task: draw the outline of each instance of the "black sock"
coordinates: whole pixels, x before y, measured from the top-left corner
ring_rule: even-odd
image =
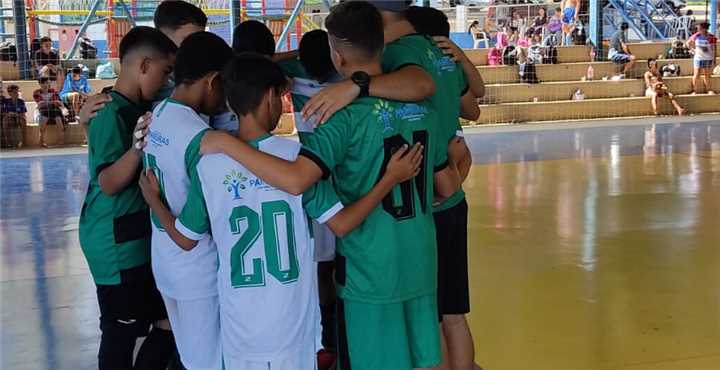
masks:
[[[325,349],[333,352],[337,348],[336,337],[336,303],[325,305],[320,305],[322,331],[321,340],[322,344]]]
[[[165,370],[176,351],[176,347],[172,331],[161,329],[154,327],[150,332],[143,343],[138,353],[135,363],[134,370]]]
[[[101,328],[102,332],[98,357],[98,366],[100,370],[124,370],[132,368],[133,354],[137,337],[137,326],[130,324],[124,324],[109,320],[111,321],[101,323]]]

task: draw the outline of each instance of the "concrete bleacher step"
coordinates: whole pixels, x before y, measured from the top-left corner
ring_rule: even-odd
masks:
[[[633,43],[629,44],[629,48],[632,54],[638,59],[646,60],[650,58],[658,58],[658,56],[664,56],[671,45],[670,42],[651,42],[649,43]],[[582,45],[584,46],[562,46],[558,47],[558,59],[559,63],[590,62],[590,46]],[[465,49],[464,51],[474,65],[479,66],[483,66],[488,65],[487,58],[489,49],[484,48],[482,49]],[[720,56],[720,47],[717,51],[717,55]],[[607,46],[605,49],[605,56],[607,56]]]
[[[27,103],[31,102],[33,98],[32,95],[34,91],[39,88],[38,82],[33,80],[21,80],[17,81],[4,81],[3,83],[6,88],[10,85],[14,84],[19,86],[23,98]],[[101,91],[104,87],[111,86],[115,84],[115,79],[100,80],[102,79],[90,79],[88,81],[92,90],[97,93]]]
[[[579,81],[586,75],[589,66],[593,66],[595,79],[600,80],[604,76],[611,76],[620,72],[622,67],[611,62],[580,62],[576,63],[554,64],[536,64],[536,70],[537,76],[540,82],[568,81]],[[486,84],[513,83],[520,82],[519,69],[518,65],[503,65],[499,66],[481,66],[477,68]],[[670,63],[674,63],[680,66],[682,76],[692,75],[693,69],[693,59],[665,59],[658,62],[659,67]],[[647,69],[646,60],[638,60],[635,66],[630,72],[630,76],[641,76]]]
[[[645,82],[641,79],[624,79],[617,81],[604,81],[600,80],[588,81],[577,81],[547,82],[539,84],[520,83],[516,84],[498,84],[486,85],[486,94],[482,104],[499,103],[533,102],[536,97],[539,102],[570,100],[572,95],[580,88],[587,99],[633,97],[645,96]],[[673,94],[688,94],[692,92],[692,79],[689,75],[681,77],[668,77],[664,78],[665,83]],[[720,76],[715,76],[711,79],[713,91],[720,92]]]
[[[629,97],[623,98],[589,99],[577,101],[568,100],[564,101],[512,103],[480,105],[481,116],[475,123],[481,124],[568,120],[573,120],[603,118],[649,116],[653,114],[649,97]],[[720,95],[676,95],[677,101],[690,113],[705,113],[718,112],[720,108]],[[660,114],[674,114],[675,112],[667,99],[660,99]]]

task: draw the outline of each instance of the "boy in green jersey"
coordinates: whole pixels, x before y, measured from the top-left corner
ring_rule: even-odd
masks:
[[[79,229],[81,246],[97,287],[102,335],[98,357],[100,369],[133,369],[133,354],[137,337],[146,337],[135,361],[135,368],[164,369],[174,349],[174,345],[161,298],[155,286],[150,266],[150,229],[148,208],[137,185],[137,176],[141,168],[142,147],[135,142],[139,139],[134,133],[146,127],[137,121],[149,108],[149,103],[167,79],[171,71],[176,47],[170,39],[156,29],[148,27],[135,27],[120,42],[120,57],[122,71],[111,94],[112,98],[91,122],[88,134],[89,139],[88,160],[90,180],[80,219]]]
[[[435,291],[437,282],[435,237],[432,216],[433,193],[448,197],[460,186],[456,155],[449,158],[447,150],[436,150],[437,140],[434,128],[438,126],[437,117],[427,106],[366,97],[359,99],[336,114],[307,137],[307,151],[291,162],[266,156],[222,134],[210,133],[203,139],[203,152],[221,151],[230,155],[268,183],[292,192],[302,191],[322,177],[331,176],[340,201],[351,204],[372,187],[385,170],[385,164],[396,149],[407,143],[420,142],[425,144],[425,162],[419,176],[396,187],[357,229],[338,240],[336,277],[338,285],[339,344],[340,368],[345,369],[405,369],[433,367],[440,362],[440,349]],[[342,76],[351,77],[367,95],[368,81],[382,74],[380,60],[383,47],[382,20],[376,8],[366,2],[347,2],[334,7],[326,22],[331,44],[333,64]]]

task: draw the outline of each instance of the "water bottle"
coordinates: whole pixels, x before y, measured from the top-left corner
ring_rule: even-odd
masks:
[[[594,79],[594,69],[592,65],[589,65],[587,71],[587,80],[590,81]]]

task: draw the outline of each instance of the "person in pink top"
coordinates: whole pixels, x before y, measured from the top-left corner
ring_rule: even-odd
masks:
[[[717,37],[708,32],[709,25],[706,21],[697,26],[697,32],[690,37],[687,43],[688,48],[694,53],[694,72],[692,80],[693,94],[698,93],[698,81],[702,73],[703,81],[706,93],[713,95],[714,91],[711,88],[711,77],[716,59]]]

